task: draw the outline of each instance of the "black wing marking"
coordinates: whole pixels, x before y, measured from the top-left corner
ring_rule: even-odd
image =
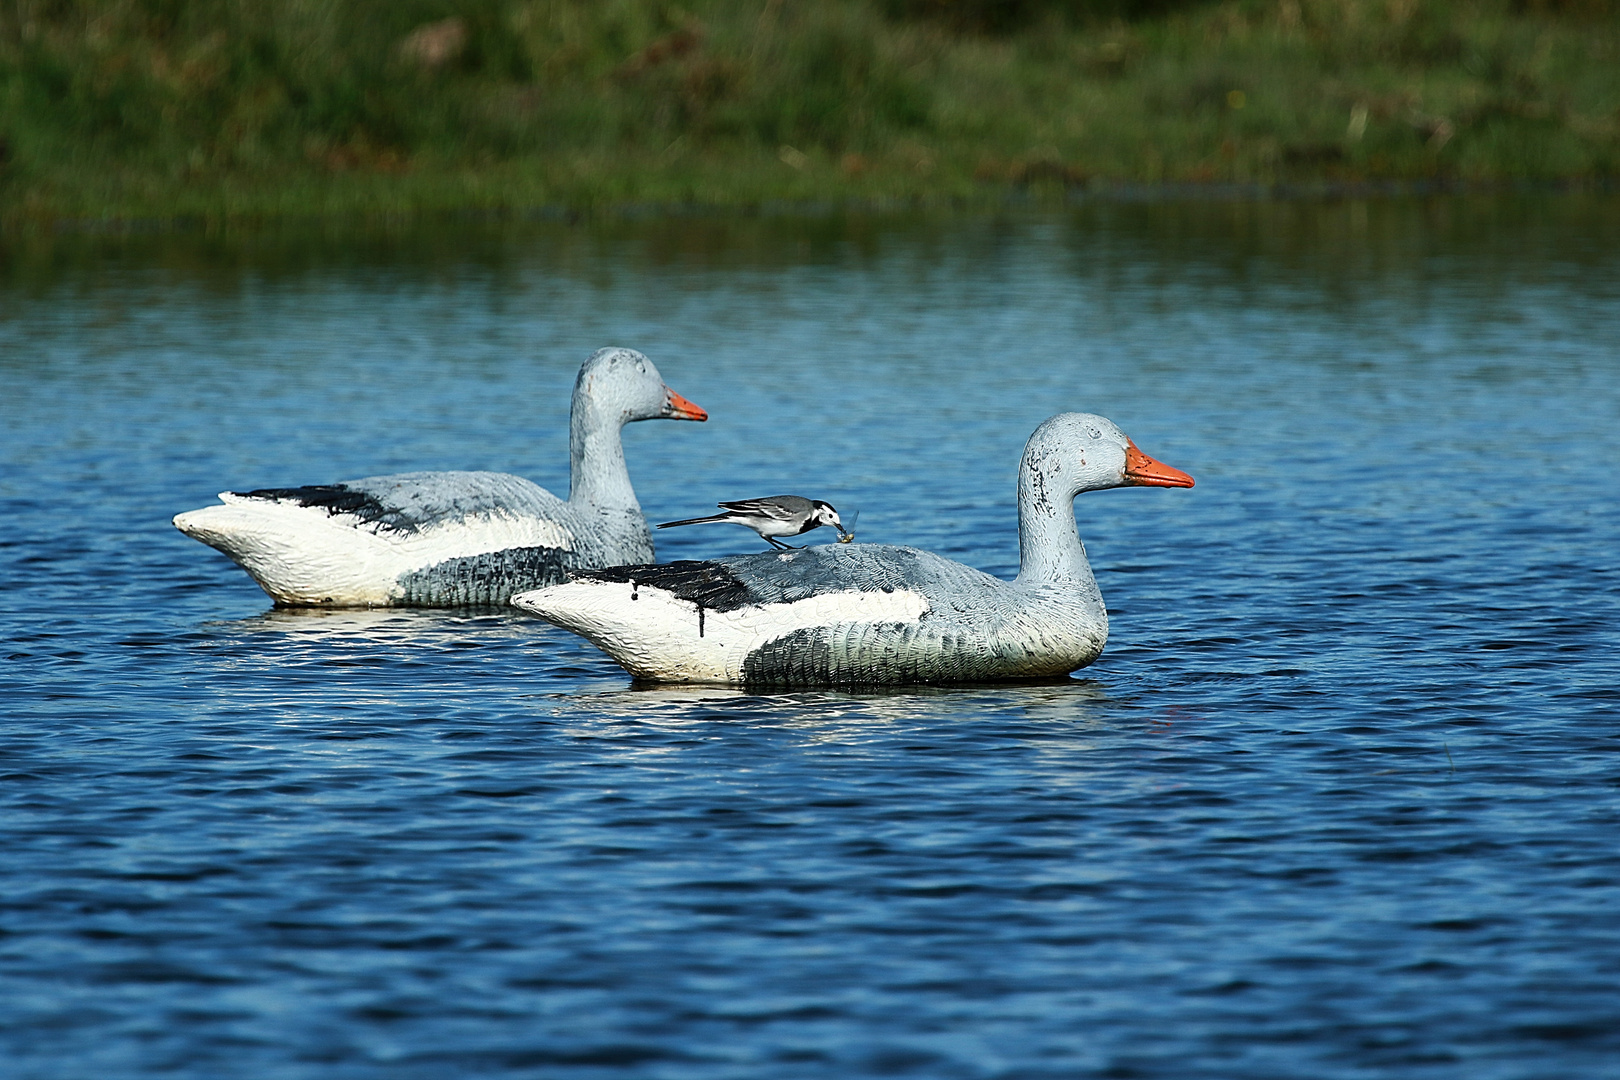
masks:
[[[677,598],[710,610],[729,611],[755,605],[761,602],[744,583],[720,563],[692,560],[680,560],[668,564],[623,566],[594,569],[576,570],[569,575],[572,580],[623,582],[667,591]]]
[[[260,489],[243,493],[228,493],[240,498],[285,502],[321,510],[332,516],[345,515],[375,529],[414,533],[439,525],[493,515],[531,516],[554,519],[566,513],[566,504],[529,481],[511,474],[455,471],[432,471],[389,475],[347,480],[332,484],[297,487]]]
[[[330,484],[285,488],[271,488],[229,493],[237,497],[291,503],[311,508],[324,509],[329,516],[345,515],[354,517],[367,524],[375,523],[386,528],[407,532],[417,532],[417,525],[401,509],[384,503],[373,494],[352,488],[345,484]]]
[[[950,576],[963,575],[969,585],[1005,586],[972,569],[911,548],[872,545],[830,545],[783,552],[768,552],[713,561],[680,560],[667,564],[573,570],[570,579],[623,582],[665,590],[680,599],[717,611],[731,611],[746,607],[795,602],[824,593],[851,589],[873,592],[892,592],[899,588],[923,590],[944,571]],[[965,582],[953,581],[954,588]]]

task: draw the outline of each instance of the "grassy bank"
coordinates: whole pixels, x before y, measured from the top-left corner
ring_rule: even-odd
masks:
[[[1237,0],[1199,5],[1156,0],[698,0],[679,5],[642,0],[567,3],[513,0],[215,0],[14,0],[0,11],[0,218],[12,222],[68,217],[242,217],[659,203],[739,204],[802,199],[993,199],[1021,186],[1049,192],[1106,183],[1598,179],[1620,176],[1620,8],[1611,0],[1541,6],[1516,0]]]

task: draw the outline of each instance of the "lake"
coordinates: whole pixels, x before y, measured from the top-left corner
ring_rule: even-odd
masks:
[[[8,237],[0,251],[0,471],[4,726],[0,733],[0,1054],[10,1078],[804,1078],[1592,1078],[1620,1061],[1620,196],[1602,194],[1292,202],[1118,202],[980,216],[808,214],[569,222],[473,219],[419,226]],[[238,568],[168,524],[218,493],[436,467],[512,471],[566,493],[568,392],[580,361],[609,343],[643,349],[709,424],[633,424],[624,440],[641,504],[654,522],[703,514],[718,500],[791,492],[832,501],[865,541],[917,545],[1006,577],[1017,570],[1015,476],[1023,440],[1054,411],[1097,411],[1199,486],[1087,493],[1075,508],[1112,621],[1107,651],[1066,683],[854,694],[639,687],[584,640],[507,611],[279,612]],[[709,525],[657,534],[661,560],[762,550],[746,529]]]

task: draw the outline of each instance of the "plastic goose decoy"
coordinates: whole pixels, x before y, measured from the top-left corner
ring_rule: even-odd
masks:
[[[919,549],[884,545],[850,544],[657,566],[625,566],[574,572],[569,582],[515,596],[512,603],[589,639],[637,678],[651,681],[766,686],[862,685],[971,682],[1060,676],[1095,661],[1107,640],[1107,615],[1076,528],[1072,500],[1080,492],[1125,486],[1193,487],[1192,477],[1143,455],[1115,424],[1100,416],[1067,412],[1044,421],[1026,444],[1019,475],[1020,573],[1011,583]]]
[[[659,418],[705,421],[707,413],[666,386],[652,361],[630,349],[608,348],[597,351],[581,367],[573,390],[570,437],[571,489],[566,502],[522,477],[503,473],[452,471],[402,473],[314,486],[220,493],[223,504],[183,513],[172,519],[180,531],[223,552],[244,568],[278,605],[351,607],[396,605],[434,607],[505,603],[513,593],[563,581],[570,570],[653,560],[653,540],[630,483],[619,432],[626,422]]]

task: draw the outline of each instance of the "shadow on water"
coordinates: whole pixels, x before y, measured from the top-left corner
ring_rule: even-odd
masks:
[[[384,637],[406,639],[475,630],[481,633],[500,632],[534,624],[535,620],[505,609],[305,608],[272,607],[262,613],[244,618],[218,621],[211,625],[242,633],[258,632],[317,637]]]
[[[941,724],[990,722],[994,727],[1027,723],[1084,727],[1103,723],[1114,699],[1105,685],[1092,679],[1069,678],[1034,682],[841,690],[807,690],[764,693],[733,687],[632,684],[629,689],[549,695],[545,703],[555,717],[626,717],[641,722],[677,726],[727,724],[778,726],[834,736],[858,733],[872,725],[923,728]]]

